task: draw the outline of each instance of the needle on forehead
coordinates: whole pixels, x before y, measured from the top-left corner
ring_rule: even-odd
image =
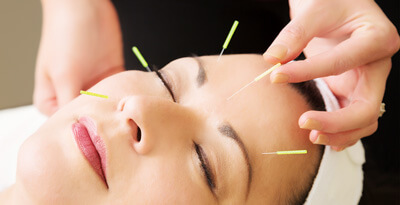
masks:
[[[274,70],[280,66],[281,66],[281,63],[278,63],[276,64],[270,68],[269,69],[258,76],[252,81],[241,88],[229,97],[226,99],[229,100],[237,94],[253,83],[258,81],[264,77],[269,74]]]
[[[235,20],[226,39],[222,47],[222,49],[219,56],[217,60],[218,63],[220,59],[220,58],[222,55],[225,49],[227,48],[230,41],[237,27],[239,22],[236,20]]]
[[[144,68],[147,68],[145,69],[149,72],[151,72],[151,70],[148,65],[146,61],[136,46],[132,47],[132,50],[133,52],[136,56]]]

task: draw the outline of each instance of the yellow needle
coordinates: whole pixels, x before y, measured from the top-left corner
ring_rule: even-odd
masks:
[[[274,70],[280,66],[281,66],[281,63],[278,63],[276,64],[272,67],[258,76],[252,81],[244,86],[236,92],[226,99],[229,100],[234,96],[247,87],[253,83],[258,81],[264,77],[269,74]]]
[[[106,95],[104,95],[91,92],[81,90],[80,93],[81,94],[89,95],[99,97],[108,99],[107,98],[109,97]]]
[[[261,153],[264,154],[274,154],[281,155],[296,154],[307,154],[307,150],[291,150],[287,151],[280,151],[265,153]]]

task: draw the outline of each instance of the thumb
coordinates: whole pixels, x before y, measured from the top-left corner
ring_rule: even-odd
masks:
[[[61,80],[57,82],[54,82],[54,84],[56,95],[57,100],[58,108],[60,108],[64,105],[71,101],[80,94],[80,90],[83,89],[82,83],[78,82],[74,81],[76,80],[72,80],[64,79],[66,80]]]
[[[52,115],[58,108],[54,86],[48,76],[42,72],[40,72],[36,71],[35,76],[35,83],[33,95],[33,103],[38,110],[42,113],[48,116]]]
[[[316,28],[317,28],[316,23],[308,17],[303,17],[299,16],[291,20],[282,30],[267,50],[263,55],[264,58],[268,63],[275,64],[279,62],[286,63],[296,58],[303,50],[311,40],[316,34],[318,32]]]

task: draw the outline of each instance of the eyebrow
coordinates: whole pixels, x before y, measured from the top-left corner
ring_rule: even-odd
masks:
[[[227,137],[232,138],[238,145],[244,157],[246,164],[248,173],[246,197],[247,198],[249,193],[250,187],[252,180],[252,167],[250,163],[249,155],[245,146],[243,142],[235,130],[229,123],[225,122],[223,124],[218,127],[218,131],[223,135]],[[197,56],[193,54],[193,58],[198,64],[198,73],[196,78],[197,86],[198,88],[204,85],[207,81],[207,74],[205,71],[202,60]]]
[[[204,85],[204,84],[207,80],[207,75],[204,68],[203,64],[201,60],[198,56],[193,55],[193,57],[196,61],[198,65],[198,73],[196,79],[197,87],[199,88]]]
[[[243,142],[237,133],[233,128],[231,125],[226,122],[218,128],[218,131],[222,134],[230,138],[231,138],[237,143],[241,150],[245,160],[247,168],[248,174],[246,197],[246,199],[249,193],[250,187],[252,180],[252,167],[250,163],[249,156],[249,155],[245,146]]]

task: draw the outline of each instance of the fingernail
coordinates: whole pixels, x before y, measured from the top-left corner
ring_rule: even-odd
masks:
[[[280,44],[276,44],[269,47],[266,52],[267,55],[277,58],[277,59],[282,60],[286,55],[288,50],[286,46]]]
[[[281,73],[276,73],[278,74],[275,74],[273,78],[272,83],[287,83],[289,79],[289,76],[285,74]]]
[[[329,142],[329,137],[325,135],[321,134],[319,135],[318,135],[317,139],[312,143],[316,144],[327,145]]]
[[[322,128],[322,127],[321,123],[313,119],[307,119],[300,128],[314,130],[321,130]]]

